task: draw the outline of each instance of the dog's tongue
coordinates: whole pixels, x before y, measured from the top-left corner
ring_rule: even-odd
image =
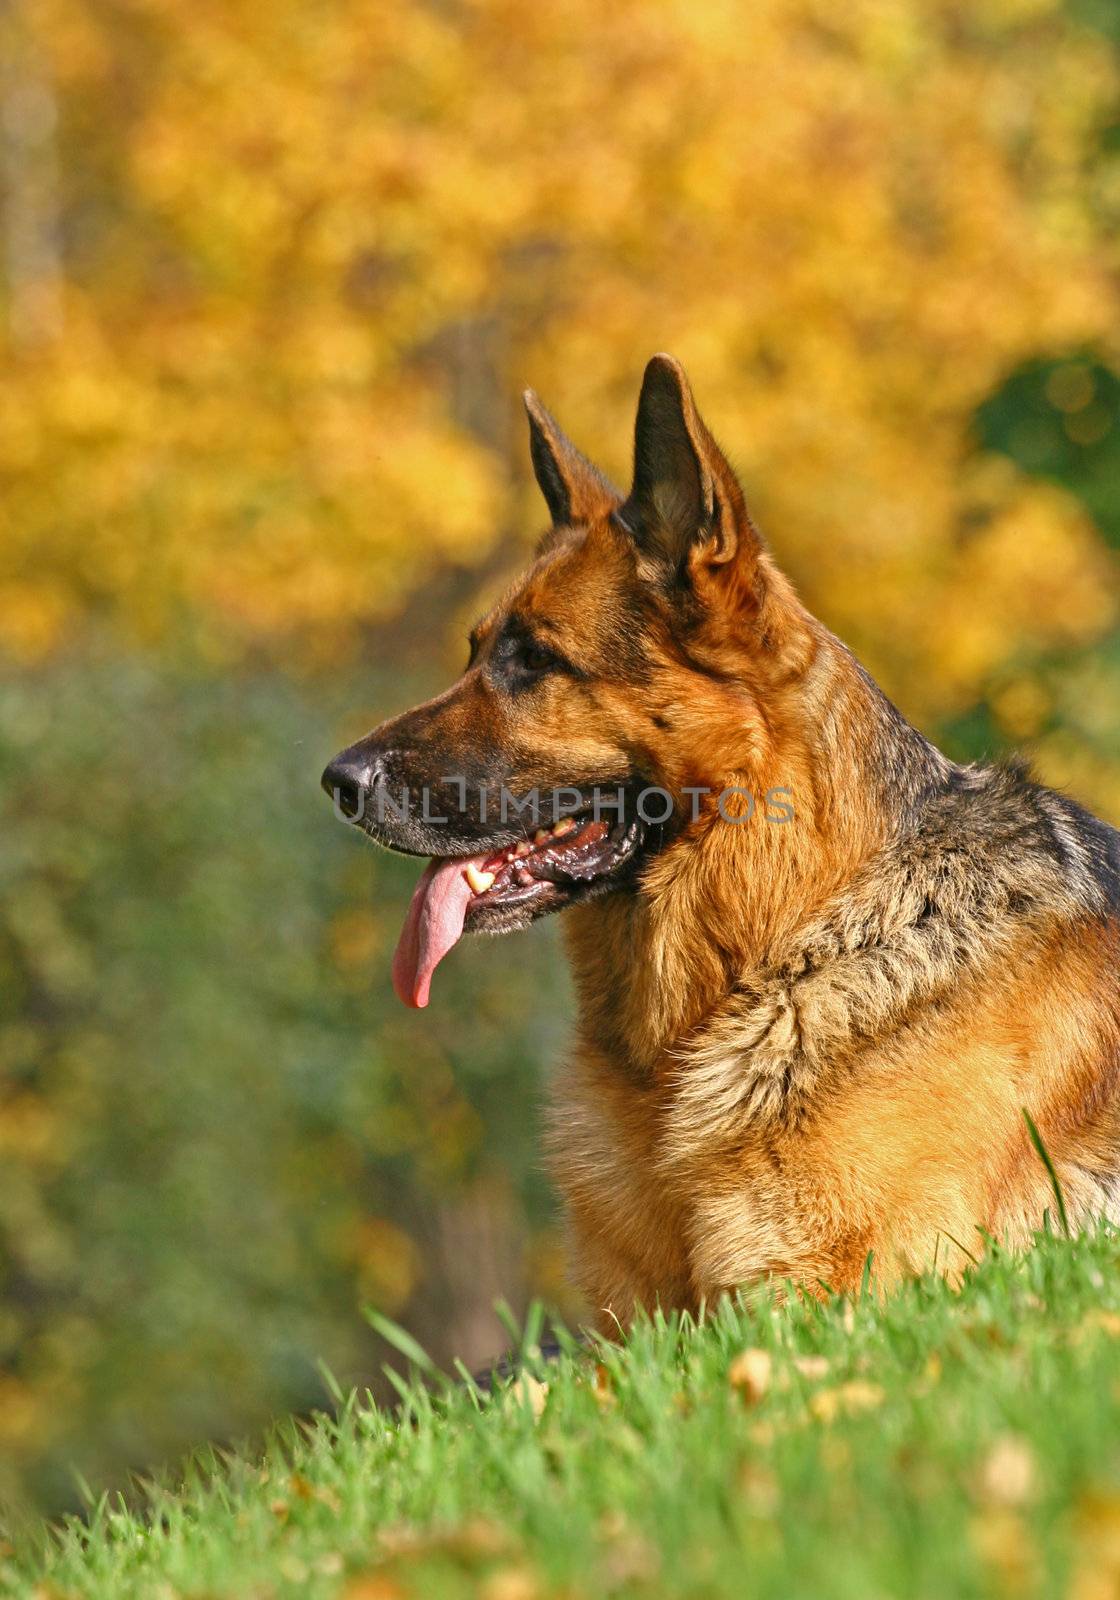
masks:
[[[473,893],[464,875],[469,860],[460,859],[433,859],[423,873],[414,892],[394,956],[392,968],[393,985],[398,998],[410,1007],[422,1008],[428,1005],[431,979],[436,967],[462,935],[467,907]],[[475,861],[480,867],[485,858],[480,855]]]

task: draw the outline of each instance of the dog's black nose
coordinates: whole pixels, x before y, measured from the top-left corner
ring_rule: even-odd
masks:
[[[347,749],[334,758],[324,770],[321,781],[324,789],[345,817],[355,819],[362,815],[372,776],[372,765],[367,755]]]

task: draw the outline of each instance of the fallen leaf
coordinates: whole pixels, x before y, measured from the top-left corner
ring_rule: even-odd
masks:
[[[755,1404],[764,1397],[770,1387],[773,1363],[770,1352],[760,1348],[748,1348],[736,1356],[729,1369],[728,1380],[732,1388],[741,1394],[748,1404]]]
[[[518,1396],[522,1404],[528,1405],[535,1419],[539,1419],[546,1407],[549,1391],[548,1384],[537,1379],[530,1374],[524,1372],[514,1385],[512,1392]]]
[[[1034,1457],[1027,1443],[1017,1436],[1007,1435],[996,1441],[981,1468],[979,1491],[981,1498],[990,1504],[1010,1508],[1021,1506],[1030,1499],[1034,1491],[1036,1475]]]
[[[529,1569],[521,1567],[510,1567],[493,1572],[483,1581],[478,1590],[479,1600],[535,1600],[540,1593],[540,1586],[536,1577]]]
[[[818,1421],[829,1423],[839,1416],[848,1416],[878,1407],[885,1399],[885,1392],[879,1385],[860,1379],[855,1379],[836,1388],[818,1391],[809,1398],[809,1410]]]
[[[356,1575],[340,1593],[339,1600],[406,1600],[406,1592],[401,1586],[388,1576],[382,1574]]]
[[[830,1364],[827,1358],[817,1355],[795,1356],[792,1364],[797,1372],[808,1381],[819,1381],[827,1377],[830,1370]]]

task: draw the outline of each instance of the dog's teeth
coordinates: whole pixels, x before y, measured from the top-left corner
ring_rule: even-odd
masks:
[[[496,875],[494,872],[480,870],[472,863],[465,868],[465,876],[473,892],[477,894],[485,893],[494,884]]]
[[[568,816],[557,821],[552,825],[551,832],[552,836],[556,837],[565,835],[571,832],[575,829],[576,825],[575,821]]]
[[[521,858],[530,853],[532,847],[527,840],[520,840],[512,850],[512,858]]]
[[[543,828],[538,828],[533,836],[533,843],[538,846],[546,842],[549,837],[549,831]]]

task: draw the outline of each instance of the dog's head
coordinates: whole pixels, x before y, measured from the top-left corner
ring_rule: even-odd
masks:
[[[697,413],[684,371],[662,354],[647,366],[638,406],[633,489],[623,499],[566,437],[531,392],[526,396],[533,466],[553,521],[532,566],[473,630],[467,669],[444,694],[383,724],[332,760],[322,782],[344,815],[390,849],[432,858],[416,892],[393,967],[397,992],[411,1005],[426,1005],[431,972],[464,930],[504,932],[580,900],[633,886],[645,862],[709,812],[713,793],[750,775],[770,739],[765,689],[796,669],[799,609],[762,548],[734,474]]]

